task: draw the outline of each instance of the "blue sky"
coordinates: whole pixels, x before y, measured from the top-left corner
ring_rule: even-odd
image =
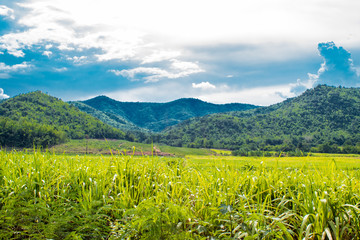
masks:
[[[241,102],[262,105],[269,105],[297,95],[319,83],[352,87],[360,87],[360,14],[360,2],[356,0],[290,0],[200,0],[196,1],[140,0],[125,1],[109,0],[0,0],[0,99],[36,90],[41,90],[64,100],[81,100],[104,94],[120,101],[138,101],[165,102],[184,97],[193,97],[215,103]]]

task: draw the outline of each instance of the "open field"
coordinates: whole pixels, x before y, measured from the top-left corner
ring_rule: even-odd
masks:
[[[84,139],[80,140],[70,140],[69,142],[52,147],[49,151],[53,151],[57,153],[82,154],[88,153],[91,154],[120,154],[118,153],[133,155],[134,151],[138,155],[161,155],[161,153],[168,155],[182,156],[189,155],[210,155],[212,154],[211,150],[207,149],[187,148],[182,148],[156,144],[156,145],[133,142],[122,140],[110,140],[88,139]]]
[[[184,158],[140,156],[108,155],[71,155],[37,152],[33,153],[0,151],[0,239],[21,239],[25,238],[38,239],[360,239],[360,225],[360,160],[358,155],[317,155],[309,157],[276,158],[270,157],[188,156]]]

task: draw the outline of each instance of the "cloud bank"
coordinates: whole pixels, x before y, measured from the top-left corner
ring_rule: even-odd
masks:
[[[188,62],[176,60],[177,59],[172,59],[170,65],[169,70],[167,70],[155,67],[139,67],[132,69],[116,70],[112,69],[111,72],[118,76],[122,76],[128,78],[132,80],[137,80],[144,79],[146,83],[153,82],[157,82],[160,80],[165,78],[170,79],[174,79],[186,77],[193,74],[198,73],[206,71],[199,67],[197,63]]]

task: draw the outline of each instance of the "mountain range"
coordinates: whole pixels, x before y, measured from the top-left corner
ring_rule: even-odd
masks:
[[[242,111],[257,108],[255,105],[236,103],[226,104],[214,104],[191,98],[184,98],[165,103],[128,102],[122,102],[103,96],[99,96],[88,100],[79,102],[70,102],[80,109],[96,117],[109,125],[125,130],[142,130],[146,131],[159,132],[170,126],[172,126],[190,118],[203,116],[215,113],[237,111]]]
[[[268,107],[259,107],[247,104],[226,104],[220,105],[207,103],[197,99],[180,99],[172,102],[162,103],[120,102],[103,96],[98,97],[84,101],[67,103],[39,91],[20,95],[0,102],[0,145],[5,146],[29,146],[33,145],[50,146],[69,139],[94,138],[111,138],[133,140],[150,143],[157,142],[174,146],[182,146],[200,148],[222,148],[234,150],[239,153],[256,150],[265,151],[291,151],[295,150],[325,152],[360,152],[360,88],[346,88],[321,85],[309,90],[299,96]]]

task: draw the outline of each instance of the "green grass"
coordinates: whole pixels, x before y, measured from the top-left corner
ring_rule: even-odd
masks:
[[[187,156],[186,158],[112,155],[66,155],[43,152],[30,153],[0,151],[0,239],[198,239],[360,239],[360,174],[358,170],[360,164],[358,156],[325,156],[282,158],[259,158],[206,156]]]
[[[190,160],[197,165],[212,167],[215,165],[213,164],[221,163],[225,164],[229,166],[238,167],[245,165],[250,165],[256,167],[276,168],[285,169],[320,169],[326,171],[329,167],[334,165],[335,168],[339,170],[356,170],[360,169],[360,155],[352,154],[311,154],[311,156],[297,157],[250,157],[228,156],[211,156],[191,155],[187,155],[186,158]]]
[[[127,141],[123,140],[109,140],[87,139],[81,140],[70,140],[69,142],[52,147],[50,150],[59,153],[82,154],[88,153],[93,154],[110,154],[110,149],[113,154],[126,151],[127,153],[131,153],[134,151],[141,153],[144,153],[144,155],[151,155],[152,149],[154,146],[162,152],[177,156],[194,155],[210,155],[213,153],[207,149],[185,148],[166,146],[167,145],[153,144],[155,145]]]

